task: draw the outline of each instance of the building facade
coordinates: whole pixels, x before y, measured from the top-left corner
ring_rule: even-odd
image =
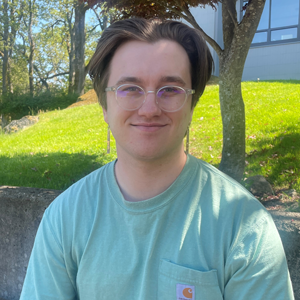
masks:
[[[247,57],[242,80],[244,81],[263,80],[295,79],[300,80],[300,0],[266,0],[266,2],[262,16]],[[203,8],[194,8],[190,10],[198,23],[208,35],[215,39],[221,47],[223,47],[222,34],[222,22],[221,3],[215,11],[209,7]],[[238,0],[237,5],[238,18],[241,20],[243,16],[242,6],[248,1]],[[218,75],[219,70],[217,54],[212,50],[213,55],[216,66],[215,75]]]

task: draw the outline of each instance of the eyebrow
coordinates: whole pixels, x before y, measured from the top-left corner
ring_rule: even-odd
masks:
[[[185,82],[181,77],[177,76],[165,76],[161,78],[161,82],[165,82],[163,83],[167,82],[176,83],[180,84],[184,86],[187,84]]]
[[[122,77],[117,81],[116,85],[119,85],[129,83],[136,83],[140,84],[141,82],[141,80],[136,77]]]
[[[184,86],[186,85],[186,83],[181,77],[177,76],[163,76],[162,78],[161,76],[160,82],[165,83],[175,83],[180,84]],[[141,84],[142,82],[143,81],[136,77],[127,76],[129,77],[122,77],[117,81],[116,85],[120,85],[124,84],[129,83]]]

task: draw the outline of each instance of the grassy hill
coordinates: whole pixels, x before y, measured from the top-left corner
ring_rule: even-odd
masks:
[[[111,154],[106,154],[107,126],[103,119],[101,109],[98,104],[88,104],[96,101],[90,93],[87,100],[74,104],[72,108],[39,114],[40,122],[20,132],[9,135],[0,134],[0,185],[8,185],[60,189],[65,189],[87,174],[116,158],[115,144],[113,138],[111,144]],[[300,107],[299,103],[300,87],[300,81],[282,81],[280,82],[246,82],[242,84],[246,113],[246,140],[247,146],[245,178],[258,174],[266,176],[276,189],[287,188],[294,188],[300,193]],[[221,160],[222,144],[222,127],[217,85],[209,85],[206,90],[195,110],[190,132],[190,152],[197,157],[217,166]]]

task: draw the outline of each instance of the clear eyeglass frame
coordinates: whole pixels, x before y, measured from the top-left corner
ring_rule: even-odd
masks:
[[[147,92],[141,87],[137,85],[131,84],[124,84],[117,86],[113,86],[105,88],[105,92],[111,92],[109,91],[115,92],[115,98],[117,102],[118,105],[123,109],[127,111],[132,111],[137,110],[142,107],[142,106],[145,102],[147,94],[150,93],[155,93],[156,95],[156,103],[160,109],[166,112],[175,112],[180,110],[184,105],[188,97],[188,95],[194,94],[196,90],[192,89],[187,89],[179,86],[171,85],[164,86],[160,88],[155,92],[156,91],[147,91]],[[161,90],[165,89],[166,88],[177,88],[185,92],[185,98],[180,107],[174,110],[170,110],[164,109],[160,107],[158,99],[160,98],[158,95]],[[138,107],[131,109],[125,108],[119,103],[117,95],[118,90],[125,86],[127,86],[136,87],[140,89],[144,92],[144,98],[143,100]]]

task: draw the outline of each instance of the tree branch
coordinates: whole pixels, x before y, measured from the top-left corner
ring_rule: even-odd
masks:
[[[51,76],[46,78],[46,80],[51,79],[58,76],[67,75],[70,73],[68,72],[64,72],[56,74],[55,74]]]
[[[96,16],[97,19],[100,25],[100,27],[102,27],[101,24],[101,20],[98,14],[97,13],[95,8],[92,8],[93,11]],[[102,30],[103,30],[103,29],[102,28]]]
[[[91,29],[87,31],[88,34],[92,32],[99,26],[101,25],[99,24],[96,25]]]
[[[219,57],[222,55],[223,51],[216,41],[214,40],[205,33],[203,29],[199,26],[194,17],[189,10],[190,9],[185,9],[182,7],[183,10],[185,14],[184,14],[180,12],[179,15],[180,17],[184,19],[191,24],[194,28],[199,30],[202,34],[207,42],[211,45],[211,47],[215,50]],[[170,10],[174,11],[174,9],[170,8]],[[178,11],[175,12],[178,14]]]
[[[226,53],[230,50],[234,37],[237,33],[239,27],[236,27],[234,21],[233,21],[235,18],[232,12],[236,15],[235,4],[236,4],[236,0],[223,0],[222,3],[222,18],[223,34],[224,52]]]
[[[262,13],[266,0],[249,0],[248,3],[247,7],[246,5],[246,10],[243,18],[240,24],[243,24],[248,22],[250,23],[257,19],[257,17],[258,15],[260,20],[260,18]],[[251,9],[251,7],[256,7],[256,9]]]
[[[226,8],[230,16],[235,27],[236,28],[237,28],[239,24],[238,24],[237,20],[234,16],[231,10],[230,10],[228,5],[226,5]]]

